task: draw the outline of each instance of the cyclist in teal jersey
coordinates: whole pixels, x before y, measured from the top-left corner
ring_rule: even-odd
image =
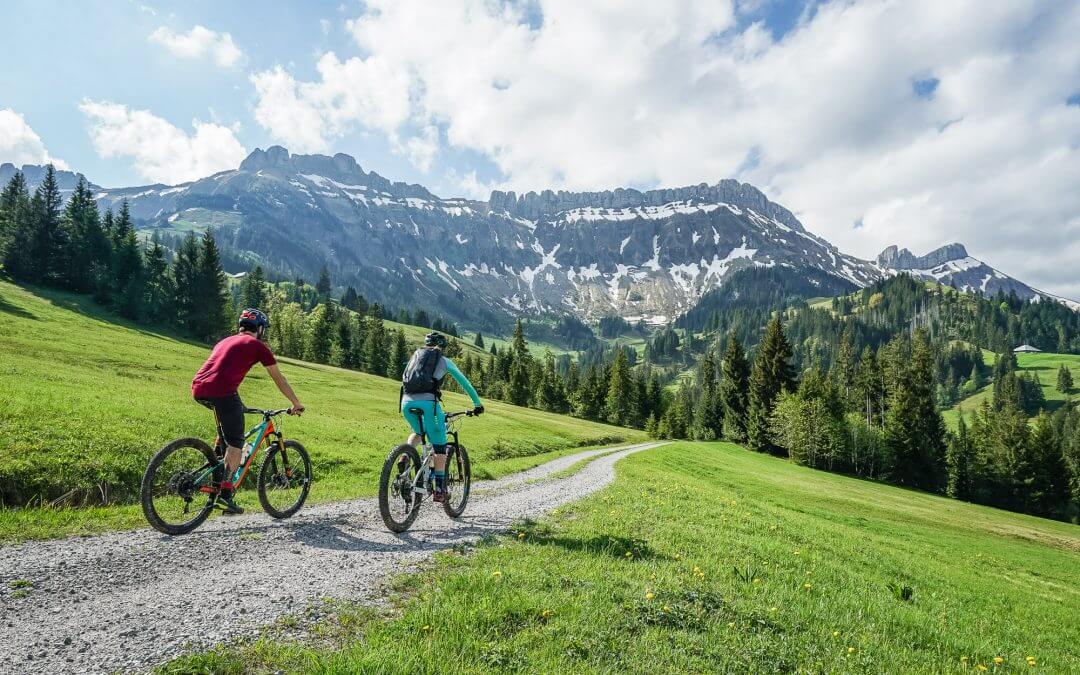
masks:
[[[406,442],[416,447],[421,441],[421,430],[427,434],[427,441],[432,445],[434,454],[434,501],[442,502],[445,496],[445,473],[447,436],[444,413],[441,404],[441,385],[448,373],[464,389],[474,405],[473,413],[478,415],[484,412],[484,407],[474,387],[453,362],[441,352],[447,343],[446,337],[434,331],[425,337],[425,346],[414,353],[403,373],[401,395],[401,413],[413,431]],[[415,413],[410,410],[422,410],[423,426]]]

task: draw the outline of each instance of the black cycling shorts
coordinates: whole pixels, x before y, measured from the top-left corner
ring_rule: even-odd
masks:
[[[245,440],[244,415],[244,406],[238,394],[233,394],[229,396],[210,398],[196,398],[196,401],[214,412],[216,420],[218,436],[228,446],[242,448]]]

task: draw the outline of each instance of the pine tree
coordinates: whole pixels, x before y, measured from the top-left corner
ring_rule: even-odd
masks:
[[[333,351],[335,361],[341,368],[356,369],[359,365],[353,361],[356,354],[353,344],[352,322],[349,312],[341,312],[337,318]]]
[[[256,308],[261,309],[265,306],[267,301],[266,282],[265,274],[261,265],[257,265],[245,276],[241,285],[240,300],[240,304],[245,308]]]
[[[973,460],[974,450],[972,441],[968,433],[967,424],[962,415],[959,419],[957,432],[950,441],[946,455],[946,469],[947,475],[946,494],[954,499],[969,500],[973,497]]]
[[[620,426],[629,426],[632,421],[633,410],[632,389],[633,384],[628,359],[625,351],[621,349],[616,352],[615,359],[612,363],[609,378],[607,393],[604,409],[604,417],[609,423]]]
[[[389,377],[396,380],[401,380],[406,365],[410,357],[409,350],[404,330],[398,329],[394,334],[393,347],[388,372]]]
[[[144,252],[144,258],[145,282],[144,287],[146,295],[144,309],[144,315],[147,320],[153,323],[163,323],[170,320],[172,309],[171,305],[175,296],[175,288],[172,279],[169,274],[169,268],[164,249],[161,245],[155,232],[150,245]]]
[[[310,324],[309,343],[306,351],[309,359],[318,363],[330,363],[334,333],[334,317],[332,307],[327,303],[320,303],[313,311],[309,317]]]
[[[1058,392],[1069,394],[1073,386],[1073,380],[1070,369],[1066,365],[1062,365],[1059,369],[1057,376],[1056,388]]]
[[[722,406],[724,437],[734,442],[741,443],[746,442],[746,433],[750,368],[741,344],[735,331],[730,331],[727,340],[727,344],[722,363],[722,378],[720,382],[718,395]]]
[[[324,264],[320,271],[319,278],[316,285],[316,291],[318,295],[319,301],[324,303],[329,300],[332,287],[331,277],[327,268]]]
[[[189,232],[180,245],[173,262],[173,279],[175,283],[176,300],[175,305],[176,319],[181,327],[192,333],[196,333],[201,311],[198,289],[199,251],[198,240],[193,232]],[[106,218],[111,221],[110,215],[107,211]],[[110,226],[109,231],[114,231]]]
[[[556,372],[554,356],[549,351],[544,354],[543,368],[538,389],[537,398],[538,407],[546,411],[562,413],[566,411],[567,407],[566,397],[561,379]]]
[[[794,391],[794,377],[790,363],[791,357],[791,348],[783,332],[783,326],[778,315],[770,321],[761,342],[749,380],[749,403],[747,421],[747,432],[748,444],[751,449],[761,452],[770,452],[776,449],[771,437],[771,416],[777,399],[780,393]]]
[[[356,290],[352,286],[348,286],[343,294],[341,302],[342,306],[353,311],[359,311],[359,297]]]
[[[366,318],[364,350],[364,366],[366,371],[375,375],[386,376],[389,354],[384,323],[381,317],[381,312],[374,311]]]
[[[944,423],[933,402],[933,351],[925,332],[919,328],[913,341],[910,361],[902,366],[898,374],[899,378],[890,396],[890,403],[885,422],[885,439],[895,459],[893,477],[898,483],[930,490],[937,489],[942,481],[944,454]]]
[[[30,248],[33,232],[31,224],[31,200],[23,173],[17,171],[0,194],[0,273],[5,273],[16,279],[29,279],[33,273],[33,263],[26,253]]]
[[[65,256],[69,266],[65,273],[66,285],[75,291],[84,293],[94,290],[103,265],[109,260],[110,252],[109,242],[102,231],[98,210],[91,191],[84,177],[80,176],[75,188],[64,210],[63,225],[67,229],[66,239],[71,251]]]
[[[226,278],[222,265],[219,251],[211,231],[208,229],[202,238],[198,256],[195,277],[195,293],[198,309],[195,324],[195,333],[198,338],[207,342],[213,342],[227,333],[230,325],[228,314],[230,302]]]
[[[697,376],[699,396],[695,409],[692,433],[692,437],[698,440],[712,440],[718,437],[722,430],[723,422],[723,411],[719,395],[715,363],[712,352],[707,352],[700,362]]]
[[[46,168],[45,176],[31,199],[30,210],[32,232],[27,253],[33,267],[30,271],[30,279],[56,285],[63,284],[68,269],[70,249],[66,231],[61,220],[62,197],[56,178],[54,166],[50,164]]]
[[[478,348],[482,350],[486,347],[484,341],[481,331],[478,331],[474,340],[474,345]]]
[[[521,321],[518,319],[515,326],[510,354],[510,369],[508,381],[508,394],[510,402],[515,405],[524,406],[528,405],[531,395],[530,373],[532,369],[532,359],[525,340]]]

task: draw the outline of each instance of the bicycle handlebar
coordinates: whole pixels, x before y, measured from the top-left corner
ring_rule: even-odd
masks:
[[[276,410],[266,410],[255,408],[245,407],[243,411],[247,414],[259,414],[268,417],[272,417],[288,413],[292,410],[292,408],[288,408]]]
[[[475,416],[475,413],[472,411],[460,411],[462,412],[446,413],[444,418],[448,421],[462,416],[470,417]]]

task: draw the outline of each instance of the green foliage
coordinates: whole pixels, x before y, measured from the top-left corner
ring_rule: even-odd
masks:
[[[171,672],[439,672],[672,673],[939,673],[1040,671],[1063,673],[1080,671],[1075,643],[1078,534],[1074,526],[947,500],[942,497],[808,469],[722,443],[680,443],[633,455],[617,464],[616,484],[541,523],[462,554],[451,550],[401,582],[400,588],[421,590],[391,597],[395,612],[358,623],[335,611],[317,627],[324,639],[299,643],[287,635],[229,645],[170,665]],[[626,558],[632,546],[646,554]]]
[[[776,316],[770,320],[759,348],[749,380],[749,407],[747,425],[747,435],[750,448],[760,452],[773,452],[776,447],[771,436],[771,416],[777,400],[781,393],[794,391],[795,381],[791,363],[791,348],[785,335],[780,317]]]
[[[208,354],[207,346],[115,319],[83,295],[0,282],[0,424],[0,540],[52,536],[113,528],[146,526],[136,501],[139,483],[151,454],[176,437],[213,437],[213,415],[191,400],[190,380]],[[283,420],[285,434],[302,442],[313,456],[317,483],[311,497],[317,500],[343,499],[374,494],[378,471],[389,448],[403,441],[408,431],[397,409],[399,382],[282,357],[280,367],[309,408],[303,418]],[[644,433],[484,400],[490,414],[468,421],[462,432],[478,477],[495,476],[527,467],[584,446],[644,440]],[[246,404],[273,407],[281,396],[263,369],[256,366],[240,388]],[[497,443],[529,450],[514,458],[492,459],[493,448]],[[446,394],[447,409],[463,409],[469,400],[452,392]],[[259,509],[252,490],[240,493],[241,503]]]

